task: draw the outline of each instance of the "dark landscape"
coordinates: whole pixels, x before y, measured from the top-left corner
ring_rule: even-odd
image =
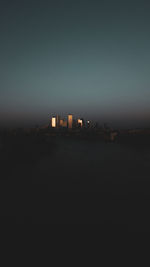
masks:
[[[150,130],[132,131],[124,131],[118,135],[113,142],[105,138],[106,133],[100,133],[93,131],[89,132],[85,131],[74,132],[67,131],[62,133],[56,130],[43,129],[39,130],[35,129],[28,131],[29,132],[19,129],[14,131],[1,131],[0,138],[1,184],[1,195],[4,195],[3,201],[4,207],[1,212],[1,218],[4,222],[43,224],[98,224],[124,227],[124,231],[148,231],[149,227],[148,212],[144,212],[146,208],[146,204],[150,198]]]

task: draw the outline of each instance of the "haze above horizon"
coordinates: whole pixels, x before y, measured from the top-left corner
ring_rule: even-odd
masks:
[[[72,113],[78,116],[102,122],[109,122],[115,125],[137,126],[150,125],[150,48],[150,4],[147,0],[128,1],[119,1],[73,0],[41,1],[25,0],[19,1],[2,0],[0,4],[0,30],[1,34],[0,51],[0,67],[1,71],[0,88],[0,125],[43,124],[47,122],[49,117],[53,113],[63,115],[67,113]]]

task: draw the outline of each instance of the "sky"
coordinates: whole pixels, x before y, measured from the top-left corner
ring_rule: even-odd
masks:
[[[49,121],[50,116],[58,113],[63,116],[69,113],[82,117],[116,125],[137,126],[150,126],[150,2],[143,0],[130,1],[114,0],[51,0],[47,1],[19,0],[0,0],[0,104],[0,125],[29,125],[44,124]]]

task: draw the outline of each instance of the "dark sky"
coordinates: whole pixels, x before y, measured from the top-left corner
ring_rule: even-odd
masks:
[[[76,116],[80,115],[90,119],[94,118],[101,122],[120,123],[124,125],[150,125],[150,1],[140,0],[133,1],[93,0],[52,0],[47,1],[19,0],[0,0],[0,71],[1,75],[0,82],[0,116],[1,124],[9,125],[47,123],[50,115],[57,113],[61,115],[72,113]]]

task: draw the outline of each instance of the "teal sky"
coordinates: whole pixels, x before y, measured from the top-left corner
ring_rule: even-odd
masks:
[[[120,1],[73,0],[37,1],[29,0],[12,1],[2,0],[0,4],[0,71],[1,75],[0,82],[0,115],[1,125],[22,125],[47,123],[51,114],[59,113],[63,116],[69,112],[79,116],[97,120],[102,123],[106,121],[114,124],[139,126],[150,125],[150,1]]]

